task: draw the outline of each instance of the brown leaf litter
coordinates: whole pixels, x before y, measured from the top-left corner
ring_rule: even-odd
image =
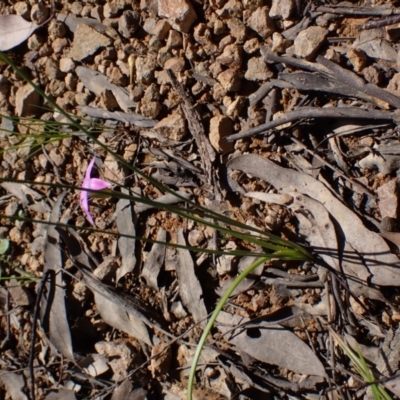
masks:
[[[0,3],[0,24],[0,45],[25,73],[65,110],[75,115],[100,141],[142,171],[170,188],[170,193],[126,169],[78,130],[63,124],[60,140],[38,138],[49,130],[43,122],[68,122],[45,101],[5,63],[0,63],[0,179],[0,237],[10,240],[10,252],[0,256],[1,277],[17,277],[26,272],[38,277],[37,282],[12,279],[0,286],[0,395],[6,398],[80,399],[89,398],[185,399],[188,373],[196,345],[207,318],[226,288],[253,258],[192,252],[144,242],[131,236],[209,249],[262,251],[230,237],[221,237],[212,229],[156,208],[156,204],[130,203],[123,199],[93,199],[90,206],[97,228],[124,234],[120,237],[90,230],[79,207],[78,193],[46,185],[55,183],[80,186],[89,160],[97,154],[99,172],[134,195],[162,204],[180,204],[182,197],[246,223],[309,247],[317,257],[315,263],[272,260],[249,275],[230,299],[209,338],[198,367],[195,398],[228,398],[259,399],[268,396],[362,398],[370,395],[370,389],[351,376],[349,360],[333,345],[328,326],[344,337],[351,346],[358,347],[388,390],[397,396],[399,323],[398,196],[400,79],[399,48],[399,9],[390,3],[346,2],[322,5],[291,0],[212,0],[206,3],[194,0],[92,1],[16,2],[7,0]],[[64,227],[42,224],[39,220],[70,225]],[[15,183],[14,179],[33,181],[35,185]],[[37,116],[41,123],[21,118]],[[54,8],[55,17],[43,24]]]

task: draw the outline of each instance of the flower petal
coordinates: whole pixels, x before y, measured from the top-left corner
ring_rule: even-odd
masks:
[[[84,190],[82,190],[80,194],[80,204],[89,222],[93,225],[94,225],[93,219],[91,215],[89,210],[88,199],[88,192]]]
[[[94,190],[100,190],[105,189],[111,186],[111,184],[101,179],[95,178],[91,178],[90,180],[89,187],[87,188]]]
[[[91,161],[86,171],[85,176],[84,182],[89,180],[91,176],[91,172],[95,161],[95,156]]]

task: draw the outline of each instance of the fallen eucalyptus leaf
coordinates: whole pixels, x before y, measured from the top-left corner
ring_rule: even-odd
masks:
[[[113,94],[118,104],[124,112],[129,112],[129,109],[135,107],[135,103],[131,100],[130,101],[129,95],[126,90],[110,82],[107,76],[91,69],[82,66],[78,66],[75,71],[79,78],[81,80],[85,87],[98,96],[101,96],[106,90],[110,90]]]
[[[110,289],[100,281],[90,272],[83,268],[82,267],[81,271],[84,276],[85,282],[94,295],[97,308],[102,318],[107,324],[128,334],[137,339],[142,341],[151,346],[152,344],[145,322],[149,320],[141,313],[129,302],[122,298],[115,292]]]
[[[308,231],[306,234],[309,243],[314,247],[325,251],[320,251],[321,258],[336,271],[340,271],[338,252],[338,244],[334,225],[331,220],[329,214],[324,206],[319,202],[305,195],[294,192],[289,192],[293,199],[293,203],[291,207],[295,209],[296,214],[300,224],[302,225],[304,230],[306,224],[302,216],[306,218],[310,224]],[[306,215],[304,209],[308,210],[311,214]]]
[[[25,386],[25,380],[23,374],[19,374],[9,371],[0,374],[0,380],[4,385],[8,394],[12,400],[28,400],[28,397],[24,394],[23,390]]]
[[[135,248],[136,240],[122,235],[118,240],[118,248],[122,258],[122,266],[117,270],[116,279],[117,282],[125,275],[133,270],[136,264]],[[131,202],[127,199],[120,199],[117,204],[116,212],[117,216],[117,228],[119,233],[121,234],[134,236],[136,232],[135,225],[133,221],[134,217]],[[127,190],[123,190],[124,193],[127,194]]]
[[[292,198],[290,195],[284,194],[267,193],[259,192],[248,192],[244,194],[248,197],[254,198],[263,201],[267,203],[271,203],[275,204],[284,205],[290,204],[292,200]]]
[[[378,285],[387,286],[396,286],[400,284],[400,263],[398,258],[394,255],[382,237],[366,228],[360,219],[339,200],[333,194],[323,183],[306,174],[279,166],[273,162],[259,155],[248,154],[236,158],[230,161],[227,166],[231,169],[238,169],[261,179],[271,184],[281,192],[286,193],[295,190],[320,202],[339,224],[347,241],[361,256],[372,275],[371,282]]]
[[[31,22],[26,21],[22,16],[16,15],[5,15],[0,17],[0,51],[6,51],[11,49],[17,46],[23,42],[30,37],[30,36],[39,26]]]
[[[265,322],[261,322],[256,324],[252,324],[250,329],[238,330],[234,331],[228,341],[233,343],[241,353],[243,352],[260,361],[270,364],[279,366],[301,374],[314,375],[326,378],[326,373],[323,365],[314,353],[300,338],[290,331],[277,324],[270,324]],[[222,311],[218,316],[217,321],[225,325],[218,326],[218,330],[227,332],[233,326],[249,322],[249,320],[236,315],[232,315]]]
[[[156,290],[159,290],[158,280],[158,276],[161,269],[164,264],[165,255],[166,249],[166,245],[159,243],[154,243],[150,251],[144,264],[141,276],[145,279],[148,286]],[[160,242],[166,242],[166,231],[162,228],[160,228],[157,234],[156,240]]]
[[[46,284],[47,293],[54,291],[54,296],[43,297],[41,303],[42,319],[48,317],[49,333],[50,340],[62,355],[72,361],[75,361],[72,346],[72,342],[70,328],[67,316],[65,300],[65,292],[62,271],[63,267],[62,260],[60,242],[60,237],[55,225],[48,225],[47,240],[45,247],[44,260],[44,271],[52,270],[55,277],[53,289],[50,282]],[[60,219],[60,210],[62,202],[67,192],[63,192],[57,199],[51,212],[50,219],[50,223],[57,223]],[[49,315],[44,311],[50,307]]]
[[[178,261],[176,267],[176,271],[179,284],[179,291],[182,302],[191,313],[195,322],[198,323],[202,320],[202,326],[206,325],[207,311],[204,303],[203,292],[198,279],[195,274],[194,267],[194,263],[191,255],[189,251],[178,247],[177,252]],[[183,233],[183,229],[178,229],[177,234],[177,244],[184,246],[186,246],[186,242]]]

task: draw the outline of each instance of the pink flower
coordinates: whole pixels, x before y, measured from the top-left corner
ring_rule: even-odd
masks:
[[[93,158],[88,167],[85,174],[85,177],[82,184],[82,189],[80,193],[80,204],[89,222],[94,225],[93,219],[89,211],[88,196],[91,193],[84,189],[97,190],[102,190],[107,188],[111,186],[111,184],[103,180],[96,178],[91,178],[91,172],[96,158]]]

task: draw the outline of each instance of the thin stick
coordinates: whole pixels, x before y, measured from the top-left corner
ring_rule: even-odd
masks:
[[[289,122],[293,122],[305,118],[333,118],[337,119],[348,118],[354,118],[391,121],[395,122],[396,118],[395,114],[391,112],[382,110],[365,110],[357,108],[337,107],[333,108],[320,108],[304,107],[297,110],[286,112],[283,117],[269,122],[239,133],[231,135],[225,138],[228,142],[232,142],[244,138],[264,133],[268,130]]]
[[[368,21],[364,24],[364,29],[373,29],[382,27],[394,24],[400,22],[400,15],[395,15],[387,17],[376,20]]]
[[[36,335],[36,330],[37,322],[40,306],[41,297],[42,297],[46,282],[50,275],[55,273],[54,271],[49,270],[45,271],[39,287],[38,294],[36,299],[33,317],[32,326],[32,335],[30,352],[28,366],[30,378],[30,390],[31,400],[35,400],[35,390],[34,369],[34,365],[33,367],[34,359],[34,349],[37,333]]]
[[[330,7],[326,6],[320,6],[315,9],[316,12],[325,12],[335,14],[347,15],[352,16],[383,16],[396,14],[400,14],[400,10],[393,7],[392,6],[388,7],[358,7],[348,6],[350,7],[342,6],[335,7],[335,6]]]

